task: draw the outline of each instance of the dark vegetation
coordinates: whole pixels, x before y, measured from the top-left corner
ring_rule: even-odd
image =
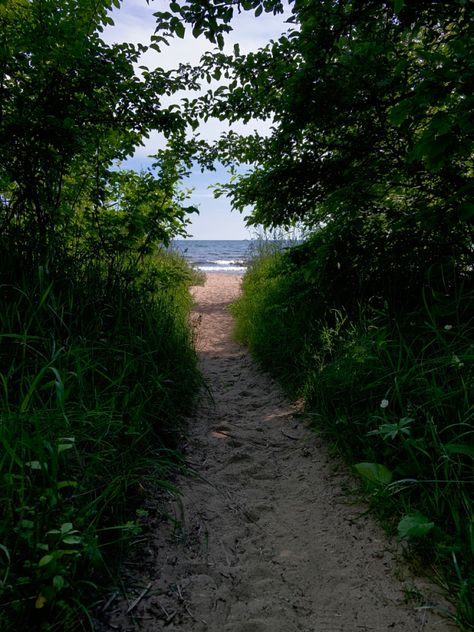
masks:
[[[286,251],[261,253],[245,278],[243,298],[235,306],[238,334],[294,394],[304,395],[310,415],[348,457],[367,485],[376,511],[411,545],[452,592],[460,625],[474,627],[473,419],[474,301],[473,270],[474,170],[473,153],[474,15],[469,1],[399,0],[390,1],[298,0],[289,3],[289,32],[254,54],[224,53],[225,38],[235,11],[280,12],[284,5],[276,0],[177,1],[156,14],[155,50],[190,27],[195,37],[205,35],[218,46],[195,67],[183,66],[173,72],[143,70],[139,78],[133,69],[145,47],[106,44],[99,38],[112,4],[119,8],[121,0],[5,0],[0,3],[0,43],[1,401],[0,614],[3,628],[42,625],[44,629],[70,629],[85,622],[97,579],[112,571],[106,554],[111,544],[137,532],[127,499],[146,473],[163,481],[173,462],[178,417],[192,399],[198,381],[186,323],[190,274],[180,260],[164,257],[159,247],[186,229],[186,213],[175,187],[193,158],[211,169],[216,159],[227,165],[244,164],[249,169],[220,190],[241,210],[253,207],[247,222],[271,229],[298,227],[307,235],[304,242]],[[274,117],[270,136],[226,134],[211,145],[185,132],[211,117],[231,122]],[[116,169],[152,129],[165,133],[170,144],[156,159],[156,171],[139,174]],[[183,99],[181,109],[162,107],[161,96],[198,88],[203,80],[211,86],[195,98]]]
[[[122,545],[140,532],[140,497],[149,484],[169,488],[170,473],[181,464],[176,446],[183,412],[188,412],[200,382],[187,319],[190,306],[189,286],[194,275],[181,258],[164,251],[171,237],[186,232],[186,213],[176,189],[181,169],[175,160],[166,160],[153,172],[137,173],[118,169],[116,163],[132,153],[144,134],[155,128],[167,133],[179,126],[173,115],[160,108],[157,90],[174,91],[174,82],[159,71],[139,81],[132,66],[141,51],[129,45],[107,46],[99,37],[110,3],[90,1],[8,0],[0,4],[0,614],[0,630],[70,630],[91,628],[89,609],[114,578]]]

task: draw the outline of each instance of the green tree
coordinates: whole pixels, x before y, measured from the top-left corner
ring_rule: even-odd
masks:
[[[316,251],[335,253],[331,258],[343,275],[356,272],[355,299],[374,295],[387,296],[390,284],[398,295],[400,288],[412,287],[415,297],[429,274],[434,286],[449,269],[464,277],[472,265],[473,173],[473,99],[471,86],[474,73],[474,17],[468,1],[458,0],[441,5],[436,2],[336,2],[332,0],[302,0],[292,3],[292,21],[297,24],[288,33],[256,53],[227,55],[219,52],[205,56],[200,70],[202,75],[229,77],[227,82],[192,102],[193,114],[233,121],[272,117],[274,123],[270,137],[224,135],[214,147],[205,149],[203,165],[217,158],[229,164],[240,162],[250,166],[249,170],[222,189],[240,211],[252,205],[249,223],[268,227],[289,226],[301,221],[311,232],[326,227],[303,258],[314,261]],[[232,11],[221,4],[203,20],[204,3],[188,2],[173,8],[207,34],[228,29]],[[279,10],[280,3],[238,3],[238,8]],[[329,279],[338,272],[325,266]]]
[[[103,27],[111,22],[108,12],[114,3],[110,0],[5,0],[0,6],[0,190],[2,197],[0,220],[5,249],[16,252],[25,262],[59,261],[67,248],[67,237],[77,211],[86,207],[97,212],[104,204],[118,177],[111,170],[116,162],[130,156],[152,129],[168,134],[184,129],[179,114],[161,106],[160,98],[182,87],[184,81],[160,69],[137,76],[134,67],[146,47],[127,44],[106,45],[100,37]],[[178,210],[175,220],[179,224],[184,215]],[[155,231],[154,237],[160,240],[164,236]],[[143,177],[150,186],[151,175]]]

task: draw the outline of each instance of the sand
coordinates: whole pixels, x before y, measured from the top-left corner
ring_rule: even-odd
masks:
[[[295,406],[287,401],[277,384],[251,360],[246,350],[232,339],[233,320],[226,306],[239,294],[240,276],[210,274],[204,287],[193,288],[196,302],[193,318],[196,329],[196,343],[208,388],[189,424],[185,457],[193,473],[176,480],[183,495],[177,500],[168,499],[166,510],[177,522],[166,521],[154,515],[154,507],[163,501],[162,494],[148,500],[151,530],[125,566],[123,581],[127,599],[114,594],[103,609],[103,629],[196,632],[356,632],[369,631],[438,632],[458,629],[437,613],[447,606],[435,587],[425,579],[413,577],[398,557],[396,544],[388,542],[381,528],[366,514],[366,507],[355,503],[349,491],[357,486],[349,471],[335,458],[314,431],[308,428]]]

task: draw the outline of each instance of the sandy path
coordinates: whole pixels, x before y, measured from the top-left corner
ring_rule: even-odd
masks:
[[[196,475],[179,480],[183,498],[168,508],[182,524],[174,529],[167,523],[157,523],[157,535],[150,538],[140,560],[131,561],[124,582],[129,592],[128,603],[109,604],[110,616],[107,629],[194,632],[356,632],[369,631],[438,632],[457,629],[437,616],[424,600],[406,603],[407,585],[412,594],[420,591],[435,601],[425,582],[399,579],[402,570],[383,534],[359,506],[350,505],[341,489],[352,481],[337,471],[316,436],[292,415],[296,412],[283,396],[277,385],[253,364],[245,350],[231,339],[232,319],[226,307],[239,291],[240,277],[209,275],[205,288],[195,288],[198,352],[213,397],[204,397],[195,417],[190,421],[186,458]]]

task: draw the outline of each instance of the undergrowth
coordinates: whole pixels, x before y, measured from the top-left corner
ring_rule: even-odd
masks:
[[[343,306],[344,301],[334,301],[335,289],[319,284],[320,277],[299,262],[297,247],[295,252],[264,252],[256,258],[243,280],[243,294],[233,307],[238,338],[246,343],[259,361],[279,378],[293,396],[303,396],[310,416],[337,446],[362,477],[370,493],[373,509],[398,536],[406,541],[424,564],[432,566],[452,595],[457,607],[457,621],[470,630],[474,625],[474,523],[473,519],[474,435],[472,393],[474,386],[474,293],[463,285],[453,286],[445,293],[435,291],[427,284],[420,288],[417,308],[393,310],[384,300]]]
[[[130,272],[115,265],[113,273],[98,266],[65,267],[61,275],[39,267],[34,274],[22,274],[21,261],[11,262],[1,270],[0,358],[0,628],[5,632],[16,629],[81,630],[93,628],[89,611],[115,572],[117,552],[140,531],[139,499],[145,477],[151,478],[153,485],[168,488],[170,472],[181,464],[176,448],[182,414],[189,409],[200,381],[187,320],[190,301],[188,289],[194,275],[178,255],[158,253]]]

